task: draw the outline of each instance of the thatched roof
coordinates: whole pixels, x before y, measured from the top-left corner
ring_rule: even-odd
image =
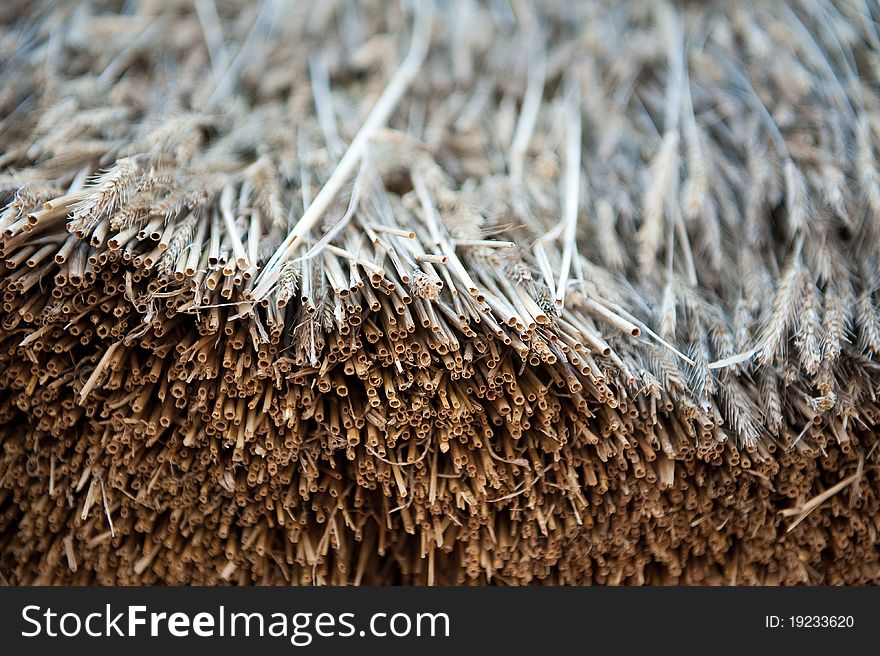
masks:
[[[169,3],[33,2],[3,9],[0,38],[0,576],[12,583],[878,583],[878,502],[880,161],[880,12],[863,2],[547,2],[335,2],[183,0]]]

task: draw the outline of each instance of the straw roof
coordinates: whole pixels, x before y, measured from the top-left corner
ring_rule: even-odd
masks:
[[[759,3],[609,2],[309,2],[209,0],[148,2],[32,2],[0,9],[0,500],[0,575],[5,583],[406,584],[877,583],[878,494],[880,161],[880,12],[870,3],[821,0]]]

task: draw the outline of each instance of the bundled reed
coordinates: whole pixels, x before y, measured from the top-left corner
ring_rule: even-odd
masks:
[[[823,0],[760,3],[580,2],[314,2],[204,0],[144,2],[32,2],[2,9],[0,117],[0,577],[15,584],[466,584],[873,583],[880,582],[878,452],[880,322],[877,244],[880,237],[880,39],[876,4]]]

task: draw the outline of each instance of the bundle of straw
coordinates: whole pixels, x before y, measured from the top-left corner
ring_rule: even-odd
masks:
[[[0,38],[0,576],[5,583],[404,584],[880,583],[877,424],[880,419],[880,305],[877,244],[880,239],[880,12],[874,3],[815,0],[752,3],[631,2],[332,2],[143,1],[124,3],[27,2],[3,8]]]

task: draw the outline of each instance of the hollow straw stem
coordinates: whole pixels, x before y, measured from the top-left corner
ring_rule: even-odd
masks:
[[[556,297],[555,289],[556,289],[551,266],[548,257],[541,241],[539,240],[534,243],[534,253],[536,261],[539,267],[544,281],[552,298]]]
[[[453,243],[455,247],[468,247],[483,248],[487,247],[492,248],[515,248],[516,244],[512,241],[492,240],[471,240],[463,239],[461,240],[454,240]]]
[[[407,230],[394,227],[376,224],[370,224],[368,227],[377,233],[383,233],[407,239],[415,239],[415,233],[411,230]]]
[[[525,155],[532,136],[541,104],[544,89],[545,79],[546,54],[541,39],[535,39],[534,53],[529,68],[527,85],[523,102],[510,150],[510,176],[513,181],[519,183],[522,179]]]
[[[555,302],[559,309],[563,308],[571,265],[576,249],[575,241],[580,190],[581,146],[582,133],[579,84],[573,75],[568,80],[568,87],[566,91],[566,112],[568,127],[566,143],[565,198],[564,214],[563,251]]]
[[[234,190],[232,185],[227,185],[221,194],[220,203],[220,210],[226,232],[232,246],[233,251],[236,258],[236,264],[239,269],[243,271],[247,269],[250,265],[248,257],[235,225],[235,216],[233,215],[232,206],[234,198]]]
[[[318,121],[330,154],[335,158],[343,151],[344,143],[339,134],[334,112],[332,95],[330,87],[329,74],[325,53],[317,53],[308,58],[309,70],[314,101]]]
[[[799,524],[813,511],[830,498],[856,481],[859,476],[858,472],[844,478],[834,485],[810,500],[801,506],[781,510],[780,515],[784,517],[797,516],[794,522],[788,526],[787,532],[791,531]]]
[[[360,161],[372,135],[385,124],[420,69],[428,50],[433,19],[433,1],[421,0],[416,5],[412,42],[408,53],[403,62],[391,79],[330,177],[288,235],[272,256],[257,280],[253,295],[257,301],[267,297],[280,274],[280,266],[289,258],[305,235],[315,226],[332,203]]]
[[[347,259],[363,267],[371,272],[384,277],[385,272],[383,268],[368,260],[363,259],[352,253],[344,249],[329,244],[325,249],[327,252]]]

